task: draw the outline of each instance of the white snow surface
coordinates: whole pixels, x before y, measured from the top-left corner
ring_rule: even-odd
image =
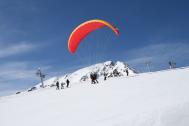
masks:
[[[92,85],[88,81],[76,84],[71,83],[71,87],[61,90],[55,90],[55,87],[42,89],[10,96],[2,97],[0,99],[0,126],[189,126],[189,68],[182,68],[180,69],[175,69],[149,73],[137,74],[127,77],[126,76],[110,78],[106,81],[100,80],[100,84]]]

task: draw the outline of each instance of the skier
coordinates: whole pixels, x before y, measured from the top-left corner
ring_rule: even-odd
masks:
[[[66,82],[67,85],[66,86],[68,89],[70,81],[67,79]]]
[[[127,77],[129,74],[129,73],[128,69],[126,69]]]
[[[59,90],[59,81],[57,81],[56,84],[56,90]]]

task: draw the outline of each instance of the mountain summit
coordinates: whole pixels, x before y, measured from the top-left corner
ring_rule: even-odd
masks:
[[[50,87],[54,86],[57,81],[59,81],[61,83],[65,82],[68,78],[70,80],[72,84],[75,84],[90,81],[90,74],[92,73],[96,73],[98,75],[98,79],[103,79],[105,73],[108,78],[117,76],[117,75],[114,74],[116,73],[120,74],[118,76],[125,76],[127,75],[126,70],[128,70],[129,74],[129,76],[132,75],[136,74],[137,72],[136,70],[132,68],[127,64],[123,62],[119,61],[115,62],[111,61],[105,61],[107,62],[100,63],[83,68],[76,71],[72,73],[66,74],[62,76],[58,77],[53,77],[44,81],[44,82],[45,87]],[[40,88],[41,83],[34,87],[37,87],[33,89]]]

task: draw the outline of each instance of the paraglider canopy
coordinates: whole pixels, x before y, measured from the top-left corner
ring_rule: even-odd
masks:
[[[71,54],[74,54],[76,51],[81,41],[89,34],[95,30],[96,30],[103,27],[107,27],[111,29],[117,36],[119,35],[119,31],[118,28],[117,28],[111,24],[103,20],[95,19],[97,20],[93,20],[87,21],[83,23],[74,29],[69,38],[68,43],[68,48]]]

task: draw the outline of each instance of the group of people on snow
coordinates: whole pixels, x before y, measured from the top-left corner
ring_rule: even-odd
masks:
[[[67,78],[66,82],[62,82],[60,83],[57,79],[56,84],[56,90],[64,89],[65,84],[67,89],[68,88],[70,84],[70,80],[68,79]],[[99,83],[97,79],[98,79],[98,74],[95,72],[91,72],[93,73],[90,73],[91,84],[94,84]],[[120,76],[120,74],[117,70],[116,68],[113,72],[113,74],[116,78],[116,76]],[[109,77],[107,73],[104,73],[104,81],[108,80],[107,79],[107,77]],[[129,76],[129,72],[127,68],[125,71],[127,76]]]
[[[97,81],[98,77],[97,73],[90,73],[91,84],[95,84],[98,83],[98,79]],[[116,68],[113,72],[113,76],[115,77],[120,76],[120,71],[119,73],[117,69]],[[107,77],[109,77],[107,73],[102,74],[104,75],[104,81],[108,80],[107,79]],[[125,71],[127,76],[129,76],[129,71],[127,68]]]
[[[98,83],[97,77],[98,79],[97,73],[92,73],[90,74],[91,84],[95,84]]]
[[[66,84],[66,86],[68,89],[70,82],[68,78],[66,81],[66,83],[62,82],[61,85],[58,80],[56,83],[56,90],[63,89],[64,89],[64,85]]]

